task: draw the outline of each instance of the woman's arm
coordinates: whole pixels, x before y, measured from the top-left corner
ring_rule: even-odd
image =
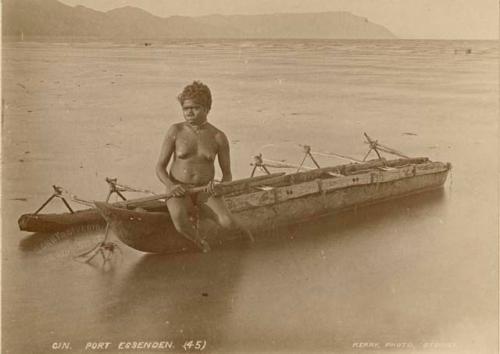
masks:
[[[170,179],[167,171],[167,167],[173,154],[175,150],[175,143],[177,130],[174,124],[169,129],[163,141],[158,161],[156,165],[156,175],[160,180],[167,188],[167,190],[171,190],[175,185]]]
[[[232,181],[232,176],[230,162],[230,149],[228,140],[226,136],[223,132],[219,131],[217,135],[218,151],[218,159],[219,165],[221,169],[222,175],[222,182],[227,182]]]

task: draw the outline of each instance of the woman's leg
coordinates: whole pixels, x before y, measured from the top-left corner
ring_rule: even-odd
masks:
[[[167,199],[167,206],[173,223],[177,231],[185,237],[193,242],[198,248],[204,252],[210,251],[210,247],[206,241],[200,237],[200,235],[194,223],[190,219],[188,212],[189,208],[193,207],[192,202],[189,196],[183,197],[174,197]]]
[[[213,196],[208,198],[207,202],[202,207],[205,214],[211,218],[224,228],[227,229],[238,229],[244,232],[247,236],[249,240],[253,242],[254,240],[252,233],[237,221],[228,208],[227,205],[222,197],[217,197]]]

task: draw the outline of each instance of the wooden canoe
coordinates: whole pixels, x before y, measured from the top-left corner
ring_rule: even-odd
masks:
[[[99,212],[94,208],[72,212],[43,214],[38,213],[22,214],[18,220],[19,229],[23,231],[46,233],[59,232],[67,229],[90,224],[105,224],[105,221]],[[164,202],[159,200],[157,196],[147,197],[118,202],[111,204],[117,207],[133,209],[139,207],[148,211],[162,211],[166,210]],[[229,192],[237,191],[248,187],[249,186],[254,186],[277,177],[283,176],[285,173],[274,173],[274,174],[241,179],[226,183],[221,184],[221,188],[229,189]]]
[[[330,167],[280,176],[268,181],[266,188],[257,189],[250,187],[242,188],[224,197],[229,208],[241,224],[258,235],[263,231],[295,223],[303,222],[323,215],[441,187],[444,183],[451,168],[450,163],[433,162],[425,158],[387,160],[376,160],[364,163]],[[194,249],[192,243],[176,232],[167,211],[150,212],[120,208],[104,203],[96,203],[97,208],[107,222],[111,230],[122,242],[139,251],[155,253],[173,253]],[[212,247],[230,239],[244,236],[235,230],[223,230],[210,220],[200,219],[200,231]]]

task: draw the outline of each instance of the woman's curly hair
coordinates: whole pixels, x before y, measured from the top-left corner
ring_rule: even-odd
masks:
[[[178,100],[182,105],[185,100],[192,100],[210,110],[212,103],[212,98],[210,90],[208,86],[199,81],[195,81],[191,84],[186,86],[183,90],[178,96]]]

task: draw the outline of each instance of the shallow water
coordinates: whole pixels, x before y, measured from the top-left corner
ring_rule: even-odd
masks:
[[[379,343],[386,352],[385,343],[411,343],[418,351],[431,352],[424,343],[439,343],[451,352],[489,353],[498,352],[498,187],[497,183],[498,51],[496,41],[178,41],[153,44],[152,48],[130,43],[6,43],[3,53],[3,85],[2,236],[2,323],[3,353],[50,353],[53,342],[71,342],[71,352],[83,351],[88,341],[110,341],[113,353],[120,341],[174,341],[178,352],[184,339],[207,340],[207,350],[218,352],[257,351],[349,351],[358,342]],[[206,255],[146,256],[123,246],[109,271],[75,262],[72,257],[89,248],[102,237],[102,230],[60,235],[66,240],[48,245],[40,235],[30,236],[17,230],[18,215],[35,210],[51,193],[51,184],[62,185],[80,197],[103,200],[108,190],[103,177],[119,177],[122,183],[162,191],[153,170],[165,128],[182,118],[175,97],[182,87],[195,78],[210,85],[215,101],[208,119],[226,132],[231,142],[233,174],[236,178],[249,176],[251,156],[258,153],[272,159],[298,163],[302,157],[300,144],[310,144],[315,151],[332,151],[362,159],[367,150],[362,138],[363,131],[410,156],[423,156],[453,164],[452,174],[442,190],[362,209],[278,232],[274,237],[257,237],[256,244],[235,243]],[[318,158],[321,165],[333,165],[344,161]],[[48,207],[52,211],[64,210],[57,200]],[[469,47],[473,53],[454,52]]]

